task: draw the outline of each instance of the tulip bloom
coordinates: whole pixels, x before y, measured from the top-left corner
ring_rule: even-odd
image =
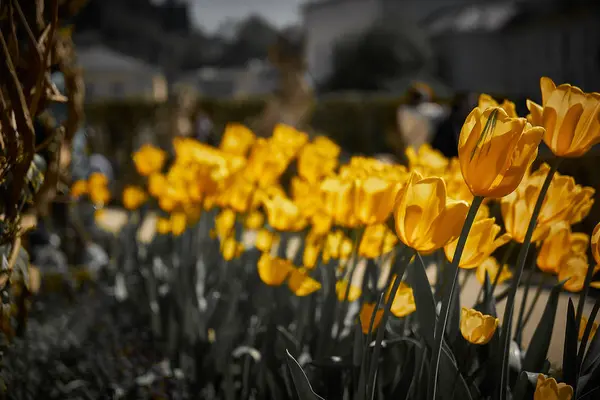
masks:
[[[396,232],[400,240],[408,246],[422,253],[430,253],[442,247],[459,236],[469,208],[468,203],[461,201],[454,201],[446,197],[446,189],[444,181],[437,177],[422,178],[418,173],[413,172],[408,182],[398,193],[394,213]]]
[[[91,173],[88,179],[88,186],[89,188],[100,187],[106,187],[108,184],[108,179],[104,174],[97,172],[93,172],[95,173]]]
[[[574,392],[572,387],[564,383],[557,383],[554,378],[549,378],[539,373],[537,380],[536,387],[533,400],[571,400],[573,396]]]
[[[446,184],[448,196],[454,199],[461,200],[471,203],[474,197],[466,183],[462,175],[458,158],[452,158],[450,162],[449,166],[442,176]]]
[[[370,324],[373,317],[373,313],[375,313],[372,331],[375,331],[378,327],[380,323],[383,316],[384,310],[382,309],[376,309],[377,305],[376,303],[364,303],[361,309],[359,317],[363,334],[368,334],[369,332]]]
[[[498,279],[497,276],[500,270],[500,266],[496,259],[490,256],[477,267],[476,273],[476,277],[479,282],[483,285],[485,282],[485,277],[486,271],[488,276],[491,284],[497,279],[498,285],[512,278],[512,273],[506,264],[503,268]]]
[[[298,175],[310,183],[314,184],[320,181],[324,177],[332,174],[337,166],[337,156],[322,152],[322,150],[313,144],[309,144],[300,151],[297,161],[298,171]]]
[[[122,198],[123,196],[123,204],[126,209],[130,210],[134,210],[138,208],[147,201],[147,195],[140,187],[134,186],[126,186],[123,191]]]
[[[366,228],[363,234],[358,250],[358,254],[363,257],[370,258],[375,258],[392,251],[398,241],[396,235],[384,224],[378,224],[376,225],[371,225]]]
[[[235,224],[236,218],[236,214],[233,210],[229,209],[223,209],[215,218],[215,229],[214,229],[216,236],[222,240],[230,236],[233,232]]]
[[[591,243],[591,248],[594,259],[597,264],[600,264],[600,223],[598,223],[594,229],[592,234]]]
[[[463,176],[473,195],[478,196],[498,198],[503,197],[515,190],[521,181],[527,170],[537,155],[538,147],[544,131],[541,127],[533,127],[523,118],[510,118],[502,108],[492,107],[484,110],[476,108],[469,114],[461,130],[458,147],[459,159]]]
[[[282,196],[275,196],[274,198],[264,201],[269,225],[275,229],[281,231],[287,231],[296,232],[304,228],[307,224],[306,219],[301,215],[299,207],[290,200]]]
[[[164,193],[167,189],[168,184],[167,180],[165,176],[159,173],[154,173],[149,176],[148,181],[148,191],[152,196],[157,197]]]
[[[392,303],[391,307],[391,311],[393,315],[399,318],[405,317],[411,314],[416,310],[416,306],[413,291],[405,282],[401,282],[398,288]],[[391,292],[391,286],[390,289]],[[389,297],[389,291],[388,294]]]
[[[265,218],[261,211],[257,211],[256,210],[252,212],[245,218],[244,225],[247,229],[254,230],[256,230],[262,227],[264,223]]]
[[[341,230],[337,230],[327,235],[326,239],[322,257],[324,263],[328,263],[332,259],[345,259],[349,258],[352,252],[353,248],[353,244],[350,238],[346,237]]]
[[[465,269],[470,269],[478,267],[484,261],[499,247],[509,242],[511,238],[510,234],[505,233],[497,237],[501,229],[495,222],[495,218],[488,218],[474,222],[468,237],[466,243],[462,256],[460,260],[459,267]],[[447,259],[451,262],[455,252],[458,241],[458,239],[447,244],[444,249]]]
[[[364,180],[356,180],[354,203],[354,214],[360,223],[370,225],[385,222],[391,214],[397,194],[400,188],[397,182],[388,181],[377,177],[370,177]]]
[[[266,253],[270,251],[274,244],[278,242],[279,238],[275,233],[270,231],[266,229],[261,229],[257,234],[255,243],[255,247],[261,251],[261,252]]]
[[[417,151],[412,147],[408,147],[405,152],[408,160],[408,164],[411,170],[417,171],[425,176],[438,176],[444,173],[450,161],[439,151],[434,149],[428,144],[422,144]]]
[[[589,266],[587,256],[585,253],[575,253],[571,252],[568,256],[562,259],[557,280],[561,281],[568,279],[564,285],[565,289],[571,292],[580,292],[583,288],[586,275]]]
[[[185,231],[187,220],[185,213],[181,212],[175,212],[171,214],[170,219],[171,232],[176,236],[181,235]]]
[[[562,221],[552,227],[548,236],[543,242],[537,257],[537,266],[544,272],[556,275],[558,274],[561,266],[564,262],[565,257],[568,257],[572,252],[577,253],[585,252],[589,238],[586,234],[571,232],[570,225],[566,222]]]
[[[545,128],[544,141],[556,156],[563,157],[578,157],[584,154],[594,145],[600,142],[600,120],[598,116],[600,112],[600,93],[585,93],[580,88],[566,84],[556,85],[552,80],[546,77],[542,77],[540,83],[542,95],[542,107],[532,102],[527,104],[531,113],[531,120]]]
[[[156,221],[156,231],[160,234],[166,234],[170,233],[171,229],[171,227],[170,220],[166,218],[158,218]]]
[[[93,204],[98,206],[102,206],[108,203],[110,199],[110,192],[107,187],[103,186],[90,186],[89,191],[89,196],[90,200]]]
[[[350,284],[347,279],[336,282],[336,293],[339,301],[341,302],[346,300],[345,296],[347,291],[348,293],[347,301],[352,302],[358,300],[358,299],[362,293],[362,289],[360,287]],[[348,285],[351,287],[348,289]]]
[[[499,321],[497,318],[489,315],[484,315],[480,312],[473,309],[468,309],[463,306],[461,313],[460,330],[463,337],[469,342],[473,344],[482,345],[487,344],[493,336],[497,328]]]
[[[245,156],[255,140],[255,136],[250,129],[241,124],[235,123],[231,123],[226,126],[225,131],[219,147],[223,152],[240,156]]]
[[[233,259],[238,257],[242,254],[244,249],[243,244],[237,241],[232,235],[221,240],[220,246],[220,250],[224,260],[229,261],[233,260]]]
[[[166,160],[166,154],[163,150],[148,144],[143,146],[133,155],[133,159],[136,169],[141,176],[148,176],[161,170]]]
[[[273,143],[280,147],[292,157],[297,154],[300,149],[308,142],[308,136],[306,133],[302,132],[291,126],[279,123],[275,126],[273,132],[271,139]]]
[[[353,213],[354,198],[355,192],[355,186],[353,181],[336,177],[331,177],[326,179],[322,182],[320,187],[323,198],[323,206],[325,210],[333,219],[337,224],[344,226],[354,226],[356,219]]]
[[[588,324],[588,318],[582,316],[579,326],[578,340],[581,341],[583,338],[587,324]],[[592,322],[592,325],[589,337],[589,342],[593,339],[596,334],[598,329],[598,325],[596,322]]]
[[[321,288],[321,284],[317,281],[309,276],[304,269],[300,269],[292,268],[289,276],[288,283],[289,288],[296,296],[301,297],[307,296],[313,293]]]
[[[71,185],[70,193],[71,197],[76,198],[78,198],[88,192],[88,184],[86,180],[78,180]]]
[[[496,107],[500,107],[506,112],[509,117],[514,118],[518,118],[516,111],[516,107],[514,103],[506,99],[500,104],[488,94],[480,94],[478,101],[478,108],[484,110],[488,108]]]
[[[257,265],[258,273],[261,280],[266,284],[270,286],[280,286],[285,280],[294,268],[291,261],[276,257],[273,257],[267,253],[263,253],[260,258]]]

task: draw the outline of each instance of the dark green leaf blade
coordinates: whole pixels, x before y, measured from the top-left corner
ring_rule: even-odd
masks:
[[[429,347],[433,347],[435,343],[433,326],[436,327],[436,313],[435,302],[429,281],[427,277],[424,264],[421,256],[417,253],[416,257],[417,261],[414,265],[414,269],[409,276],[412,282],[410,282],[413,289],[416,307],[416,315],[419,326],[419,331],[426,341]]]
[[[563,378],[564,382],[572,386],[576,391],[577,371],[577,349],[578,335],[577,324],[575,320],[575,309],[571,298],[569,298],[565,334],[563,357]]]
[[[522,370],[527,371],[540,371],[543,367],[549,347],[558,304],[559,296],[566,280],[564,280],[555,285],[551,291],[544,311],[528,347],[522,366]]]
[[[292,378],[299,400],[324,400],[323,398],[314,392],[307,377],[299,363],[296,360],[288,351],[287,354],[287,362]]]

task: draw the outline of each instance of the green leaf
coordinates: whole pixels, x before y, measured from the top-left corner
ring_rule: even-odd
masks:
[[[546,359],[551,339],[558,304],[559,296],[566,281],[565,279],[553,287],[550,294],[545,308],[541,318],[531,340],[522,365],[522,369],[526,371],[540,371]]]
[[[440,365],[440,370],[443,370],[442,376],[447,377],[438,381],[438,385],[440,386],[440,394],[446,394],[453,393],[454,395],[448,397],[464,400],[472,400],[471,392],[463,376],[460,372],[456,363],[451,354],[451,350],[444,346],[442,346],[442,355]]]
[[[571,298],[569,298],[565,334],[563,357],[563,381],[572,386],[576,392],[577,376],[577,351],[578,333],[577,324],[575,320],[575,309]]]
[[[581,372],[585,371],[584,370],[584,357],[586,349],[596,317],[600,308],[600,297],[598,297],[589,316],[587,324],[584,331],[583,335],[578,352],[578,361],[577,365]]]
[[[292,356],[296,357],[299,355],[301,347],[300,344],[293,335],[282,326],[277,326],[276,331],[277,329],[277,344],[279,348],[283,350],[287,350]],[[282,352],[278,354],[282,354],[285,352],[281,351]]]
[[[355,325],[354,332],[354,341],[353,354],[352,352],[353,358],[353,365],[358,368],[362,365],[364,345],[364,341],[361,324],[357,321]]]
[[[582,371],[587,372],[595,365],[597,366],[600,365],[600,335],[596,334],[593,338],[591,342],[588,350],[585,356],[583,364]]]
[[[298,397],[299,400],[319,400],[317,399],[325,400],[318,395],[314,392],[306,375],[299,364],[293,356],[287,351],[287,362]]]
[[[516,384],[514,391],[513,400],[528,400],[533,398],[534,392],[537,382],[537,378],[539,373],[528,372],[526,371],[522,371]]]
[[[419,326],[419,331],[426,341],[429,347],[434,347],[434,329],[432,328],[436,326],[436,313],[435,302],[429,281],[427,277],[424,264],[421,256],[417,253],[416,257],[417,261],[414,265],[414,268],[409,276],[412,282],[410,282],[412,287],[415,300],[416,310],[415,312]]]

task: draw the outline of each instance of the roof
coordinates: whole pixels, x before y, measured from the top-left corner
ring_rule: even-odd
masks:
[[[161,71],[157,68],[138,59],[115,51],[103,46],[93,46],[91,47],[78,49],[77,56],[79,64],[85,69],[90,70],[104,70],[127,71],[138,72],[143,71],[156,73]]]
[[[522,11],[520,5],[512,1],[504,1],[488,4],[473,4],[465,6],[451,7],[442,10],[429,17],[425,23],[428,31],[432,34],[439,34],[449,32],[492,32],[501,30],[510,24],[514,19],[520,15]]]

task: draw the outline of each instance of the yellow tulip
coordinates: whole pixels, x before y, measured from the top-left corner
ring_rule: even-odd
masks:
[[[236,218],[236,214],[233,210],[229,209],[224,209],[215,217],[215,230],[216,236],[222,240],[228,237],[232,236],[234,230]]]
[[[171,227],[170,220],[165,218],[158,218],[156,222],[156,229],[159,234],[166,234],[170,233],[171,229]]]
[[[333,173],[337,165],[337,159],[327,154],[323,154],[313,145],[306,145],[300,152],[297,159],[298,175],[310,183],[314,184],[320,181],[324,177]]]
[[[444,173],[449,164],[449,160],[439,151],[434,149],[428,144],[422,144],[417,151],[412,147],[408,147],[405,152],[407,157],[409,166],[412,171],[416,171],[426,176],[438,176]]]
[[[108,183],[108,178],[103,174],[98,172],[94,172],[92,173],[91,173],[88,179],[88,186],[90,189],[96,187],[106,187]]]
[[[584,339],[583,338],[587,324],[588,324],[588,318],[582,316],[579,326],[578,340],[580,341]],[[593,339],[597,332],[598,328],[598,323],[592,321],[592,325],[588,340],[589,343]]]
[[[346,300],[346,292],[348,291],[347,301],[352,302],[356,301],[361,296],[362,292],[361,288],[351,284],[349,290],[348,287],[349,283],[347,279],[336,282],[336,292],[339,302]]]
[[[222,206],[226,206],[241,214],[248,212],[255,206],[254,198],[254,194],[256,190],[255,186],[250,182],[239,176],[223,195],[222,200]]]
[[[541,124],[545,129],[544,141],[556,156],[563,157],[578,157],[584,154],[594,145],[600,142],[600,120],[597,116],[600,112],[600,93],[585,93],[580,88],[566,84],[562,84],[557,87],[552,80],[546,77],[542,77],[540,83],[542,94],[542,104],[541,117],[532,115],[540,112],[539,108],[530,104],[530,109],[533,119],[540,118]]]
[[[497,261],[494,257],[489,257],[479,265],[476,271],[476,277],[479,282],[483,285],[485,282],[485,275],[487,271],[491,285],[495,281],[500,269],[499,263]],[[498,278],[498,285],[512,278],[512,273],[506,264],[504,267]]]
[[[557,383],[554,378],[549,378],[539,373],[537,380],[536,387],[533,400],[571,400],[574,392],[572,387],[564,383]]]
[[[260,279],[266,284],[270,286],[280,286],[285,280],[294,268],[291,261],[272,256],[267,253],[263,253],[260,258],[257,265]]]
[[[430,253],[442,247],[459,236],[468,211],[469,205],[463,201],[455,201],[447,198],[445,183],[441,178],[435,177],[423,178],[414,171],[408,182],[398,193],[394,214],[396,232],[401,241],[408,246],[422,253]]]
[[[448,168],[442,176],[446,184],[448,196],[453,199],[467,201],[465,202],[471,203],[474,197],[464,179],[460,168],[460,164],[458,158],[451,158]]]
[[[171,231],[173,235],[178,236],[182,234],[185,231],[187,220],[185,213],[181,212],[173,212],[170,217],[170,221]]]
[[[469,309],[462,307],[461,314],[460,329],[463,337],[469,342],[473,344],[482,345],[487,344],[492,338],[497,328],[499,321],[497,318],[489,315],[484,315],[480,312],[473,309]]]
[[[378,224],[374,225],[369,225],[364,231],[358,250],[358,254],[363,257],[370,258],[375,258],[392,251],[398,241],[396,235],[384,224]]]
[[[295,155],[308,141],[308,134],[299,131],[291,126],[279,123],[275,126],[272,137],[273,143],[281,147],[291,155]]]
[[[323,206],[325,210],[333,219],[338,224],[344,226],[354,226],[356,219],[353,213],[354,196],[355,192],[354,182],[349,180],[344,180],[338,177],[325,178],[320,187],[323,198]]]
[[[126,209],[130,210],[134,210],[138,208],[147,201],[147,196],[143,189],[139,187],[135,186],[126,186],[123,191],[123,204]]]
[[[325,154],[332,158],[336,158],[340,155],[341,149],[339,145],[338,145],[330,139],[324,136],[318,136],[313,139],[312,144],[321,154]]]
[[[159,206],[163,211],[168,212],[172,212],[175,208],[177,206],[177,202],[171,197],[167,195],[162,195],[159,199],[158,204],[159,202]]]
[[[74,198],[78,198],[88,192],[88,184],[86,180],[78,180],[72,184],[70,191],[70,195]]]
[[[521,181],[527,170],[537,155],[538,147],[545,129],[538,127],[533,127],[523,118],[511,118],[501,107],[492,107],[484,110],[476,108],[469,114],[461,130],[458,147],[459,159],[463,176],[473,195],[497,198],[503,197],[515,190]]]
[[[110,199],[110,191],[104,186],[90,186],[89,191],[89,197],[92,203],[98,206],[102,206],[108,203]]]
[[[544,272],[557,275],[565,257],[569,256],[570,252],[581,253],[586,251],[589,238],[586,234],[580,233],[572,233],[569,225],[566,221],[561,221],[551,227],[550,232],[543,242],[537,257],[537,266]]]
[[[328,263],[332,259],[345,259],[349,258],[352,252],[353,244],[351,240],[340,230],[337,230],[327,235],[322,257],[324,263]]]
[[[151,195],[155,197],[159,197],[166,192],[168,184],[165,176],[159,173],[154,173],[149,176],[148,181],[148,191]]]
[[[133,156],[133,160],[138,173],[143,176],[148,176],[161,170],[166,160],[166,154],[163,150],[148,144],[141,147]]]
[[[253,183],[257,183],[261,187],[268,187],[276,183],[279,178],[289,165],[290,159],[282,150],[267,140],[259,137],[255,142],[251,150],[244,172],[244,176]]]
[[[222,240],[220,246],[220,250],[224,260],[229,261],[233,260],[233,259],[238,257],[242,254],[244,249],[243,244],[237,241],[232,235],[223,239]]]
[[[312,230],[317,234],[322,235],[326,235],[331,229],[333,222],[332,217],[325,212],[320,210],[313,214],[310,218],[312,225]]]
[[[246,155],[255,140],[255,136],[250,129],[241,124],[235,123],[231,123],[226,126],[219,148],[226,153],[242,156]]]
[[[325,242],[325,238],[321,235],[312,231],[306,236],[304,243],[303,259],[303,263],[304,267],[311,269],[315,267],[320,254],[323,248]]]
[[[558,280],[561,281],[568,279],[564,286],[567,291],[574,292],[580,292],[583,288],[587,272],[589,265],[586,253],[579,253],[571,252],[570,254],[561,260],[561,263],[558,276]],[[594,268],[593,275],[600,270],[600,264]],[[592,282],[591,287],[598,287],[599,282]]]
[[[592,234],[591,243],[591,248],[594,259],[597,264],[600,264],[600,223],[598,223],[594,229]]]
[[[497,237],[501,230],[500,226],[496,225],[494,217],[481,220],[473,222],[473,224],[466,242],[463,254],[460,260],[459,267],[465,269],[470,269],[478,267],[484,261],[499,247],[509,242],[511,238],[509,234],[505,233]],[[447,244],[444,248],[445,253],[448,260],[452,261],[458,241],[458,239]]]
[[[275,233],[270,231],[266,229],[262,229],[258,231],[255,244],[255,247],[264,253],[268,253],[271,249],[274,244],[278,242],[278,237]]]
[[[514,118],[518,118],[516,111],[516,107],[514,103],[510,101],[505,99],[502,104],[500,104],[488,94],[481,94],[478,101],[478,107],[483,110],[493,107],[501,107],[506,113],[509,117]]]
[[[375,315],[372,330],[375,331],[378,327],[382,319],[384,310],[382,309],[376,309],[377,305],[376,303],[364,303],[362,306],[359,317],[363,334],[368,334],[370,326],[371,320],[373,317],[373,312]]]
[[[288,281],[288,287],[296,296],[301,297],[307,296],[313,293],[321,288],[321,284],[317,281],[309,276],[304,269],[300,269],[292,268]]]
[[[246,217],[245,222],[245,226],[247,229],[256,230],[262,227],[265,219],[263,213],[257,210],[252,212]]]
[[[357,180],[355,185],[354,208],[354,214],[360,223],[367,225],[377,224],[385,222],[391,214],[400,185],[398,183],[389,181],[376,177],[370,177],[364,180]]]
[[[393,315],[399,318],[405,317],[411,314],[416,310],[416,306],[413,291],[405,282],[401,282],[396,293],[393,301],[391,307],[391,311]]]
[[[272,199],[265,201],[264,203],[266,210],[268,222],[270,226],[279,231],[289,231],[296,232],[302,229],[307,225],[307,221],[302,216],[299,208],[290,200],[282,196],[277,196]]]

